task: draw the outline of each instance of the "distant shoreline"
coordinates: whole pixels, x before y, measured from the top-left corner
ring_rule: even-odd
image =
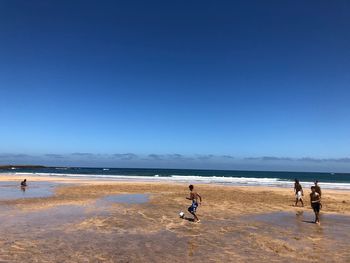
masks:
[[[290,180],[286,180],[275,178],[238,177],[221,177],[213,176],[209,177],[197,176],[184,176],[178,175],[166,176],[152,175],[154,176],[136,175],[91,174],[77,173],[67,173],[66,170],[62,173],[57,171],[51,172],[45,172],[41,173],[36,170],[28,172],[24,169],[20,170],[9,170],[4,173],[0,172],[0,180],[17,178],[18,180],[25,177],[26,178],[36,179],[43,178],[55,180],[68,179],[107,182],[125,182],[164,183],[189,183],[196,184],[217,185],[251,187],[256,187],[281,188],[288,189],[293,188],[294,181]],[[323,189],[331,190],[350,191],[350,183],[332,182],[326,182],[322,181],[320,184]],[[302,184],[305,189],[309,188],[313,185],[313,181],[303,177]]]
[[[146,168],[138,167],[109,167],[77,166],[55,166],[49,165],[51,166],[41,165],[15,165],[8,164],[4,165],[0,165],[0,169],[46,169],[44,168],[51,169],[59,168],[72,169],[105,169],[136,170],[158,170],[162,171],[171,170],[196,171],[229,172],[239,172],[248,173],[253,172],[268,173],[272,173],[276,174],[281,173],[308,174],[312,174],[316,173],[321,174],[327,174],[335,175],[333,174],[342,175],[350,175],[350,172],[341,172],[319,171],[300,171],[278,170],[269,170],[261,169],[263,170],[251,169],[216,169],[194,168],[175,168],[171,167],[167,168],[151,167],[144,167]]]
[[[49,167],[41,165],[0,165],[0,169],[13,169],[11,168],[20,169],[28,169],[45,168],[52,168],[50,167]]]

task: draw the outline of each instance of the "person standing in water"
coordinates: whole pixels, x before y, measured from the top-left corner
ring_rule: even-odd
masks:
[[[196,222],[200,222],[200,221],[196,214],[196,211],[199,205],[201,204],[202,200],[201,196],[196,192],[194,191],[194,187],[193,185],[189,185],[190,195],[191,196],[185,198],[192,201],[192,205],[188,208],[189,213],[191,213],[194,217],[194,221]],[[198,201],[199,199],[199,203]]]
[[[24,179],[25,180],[21,181],[20,186],[21,184],[21,189],[24,193],[25,192],[27,185],[26,181],[28,180]]]
[[[313,210],[315,214],[315,222],[316,224],[320,224],[319,217],[320,208],[321,206],[320,201],[320,197],[319,193],[316,192],[316,188],[317,187],[313,186],[311,188],[310,198],[310,202]]]
[[[302,205],[302,207],[304,207],[303,198],[303,190],[301,185],[299,181],[300,180],[295,179],[294,189],[295,193],[296,201],[295,200],[295,205],[296,207],[299,201],[300,201]]]
[[[21,187],[26,187],[27,185],[26,181],[27,183],[27,181],[25,178],[22,182],[21,180]]]

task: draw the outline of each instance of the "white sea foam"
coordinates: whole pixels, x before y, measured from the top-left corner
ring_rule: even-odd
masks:
[[[143,181],[164,181],[190,183],[224,184],[227,185],[254,186],[268,186],[279,187],[292,188],[295,182],[276,178],[265,178],[243,177],[230,177],[208,176],[206,177],[202,176],[186,175],[188,176],[181,175],[161,176],[157,174],[152,176],[146,176],[126,175],[118,174],[112,175],[90,174],[48,173],[26,173],[16,172],[12,174],[20,175],[24,175],[47,176],[70,177],[78,177],[98,179],[103,180],[124,180]],[[350,190],[350,183],[338,183],[324,182],[318,184],[324,189],[333,189]],[[304,188],[308,188],[312,186],[314,182],[302,181],[300,182]]]

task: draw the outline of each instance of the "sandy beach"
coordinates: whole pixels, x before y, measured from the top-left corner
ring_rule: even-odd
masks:
[[[0,263],[270,263],[350,263],[350,87],[350,1],[158,1],[44,1],[6,0],[0,2],[0,115],[1,119],[0,140]]]
[[[292,189],[265,187],[241,187],[205,184],[195,186],[196,190],[203,196],[203,202],[198,211],[201,223],[193,223],[187,211],[190,202],[184,198],[188,195],[187,183],[99,181],[95,180],[57,177],[26,176],[29,186],[23,193],[18,185],[23,176],[0,175],[0,188],[5,193],[17,192],[19,196],[2,194],[0,200],[0,262],[187,262],[191,261],[214,262],[350,262],[350,191],[325,190],[322,199],[321,225],[312,224],[313,216],[308,197],[309,189],[305,189],[305,208],[294,207],[294,197]],[[181,211],[187,212],[185,219],[181,219],[177,214]],[[37,196],[29,198],[31,192]]]

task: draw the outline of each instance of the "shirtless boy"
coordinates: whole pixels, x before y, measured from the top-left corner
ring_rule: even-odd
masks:
[[[196,214],[196,211],[199,205],[201,204],[202,200],[201,196],[196,192],[194,191],[194,187],[193,185],[189,185],[190,195],[191,196],[185,198],[192,201],[192,205],[188,208],[189,213],[190,213],[194,216],[194,220],[195,222],[199,222],[200,221]],[[199,203],[198,201],[199,199]]]
[[[320,183],[316,180],[314,183],[315,187],[315,191],[319,194],[320,197],[320,199],[322,194],[321,189],[318,183]]]
[[[315,184],[315,189],[316,193],[318,193],[320,197],[320,209],[322,209],[322,205],[321,200],[322,192],[317,180],[313,183]]]
[[[316,190],[315,186],[312,186],[311,189],[312,192],[310,194],[310,202],[312,207],[315,214],[315,222],[316,224],[320,224],[319,218],[320,206],[320,196],[316,191]]]

